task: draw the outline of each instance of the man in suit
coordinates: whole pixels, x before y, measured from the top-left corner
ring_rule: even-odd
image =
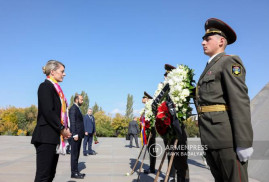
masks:
[[[144,170],[144,172],[145,174],[154,173],[156,172],[155,168],[156,162],[156,152],[155,148],[156,142],[156,132],[155,127],[152,127],[150,132],[151,132],[152,135],[150,140],[148,142],[148,150],[150,157],[150,166],[149,168]],[[151,96],[146,92],[144,92],[144,96],[142,98],[142,103],[145,104],[150,100],[148,99],[153,99],[152,96]],[[141,119],[145,119],[145,115],[144,117],[143,115]]]
[[[132,148],[132,144],[133,138],[135,139],[136,147],[139,148],[138,141],[138,137],[139,129],[137,121],[137,117],[135,117],[134,116],[133,121],[132,120],[129,124],[128,131],[128,133],[130,137],[130,148]]]
[[[80,110],[79,105],[80,107],[83,103],[83,96],[81,95],[76,95],[74,98],[74,103],[72,107],[71,107],[69,111],[70,125],[70,129],[72,133],[72,137],[71,146],[72,150],[71,151],[71,178],[83,179],[85,175],[85,174],[80,173],[78,170],[78,162],[80,151],[82,139],[84,136],[85,131],[84,130],[83,116]]]
[[[84,123],[85,134],[83,142],[83,152],[84,156],[87,156],[87,154],[91,155],[95,155],[96,154],[95,151],[92,150],[93,135],[94,135],[96,131],[95,126],[95,119],[93,115],[92,114],[92,109],[90,108],[89,107],[88,112],[84,117],[83,119]],[[88,153],[86,149],[88,144]]]
[[[206,146],[206,160],[216,181],[220,182],[225,181],[233,182],[248,181],[248,175],[247,170],[248,160],[253,152],[252,144],[253,142],[253,133],[250,114],[250,101],[248,95],[248,90],[245,81],[246,70],[241,60],[238,56],[230,55],[226,55],[224,51],[227,45],[234,43],[236,40],[236,35],[232,28],[221,20],[214,18],[209,18],[205,24],[205,34],[202,43],[204,53],[210,57],[208,63],[197,84],[196,91],[196,103],[199,117],[198,120],[202,144]]]

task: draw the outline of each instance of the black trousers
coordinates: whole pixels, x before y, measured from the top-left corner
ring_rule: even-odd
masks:
[[[148,148],[150,163],[150,170],[155,170],[156,160],[156,148],[155,150],[156,142],[156,131],[154,127],[151,131],[152,137],[151,135],[151,139],[148,142]]]
[[[133,137],[135,139],[136,147],[139,147],[138,142],[138,138],[137,134],[129,134],[130,138],[130,144],[131,148],[132,146]]]
[[[248,182],[248,173],[247,171],[248,163],[242,163],[237,159],[237,155],[233,148],[226,148],[228,149],[208,150],[206,152],[206,158],[207,162],[210,167],[211,172],[215,179],[215,182]]]
[[[76,142],[74,139],[75,138],[72,138],[71,143],[71,173],[74,172],[72,173],[76,172],[80,172],[78,170],[78,161],[80,153],[81,145],[82,141],[83,140],[79,138]]]
[[[179,141],[177,145],[177,149],[179,149],[179,150],[175,150],[175,155],[170,172],[169,176],[174,178],[176,173],[177,175],[178,180],[179,178],[186,179],[188,182],[189,177],[188,170],[188,164],[187,162],[188,158],[187,151],[187,142],[185,141]],[[173,140],[171,141],[169,147],[168,145],[168,141],[164,140],[164,143],[167,148],[172,149],[172,147],[170,147],[174,145],[175,140]],[[169,165],[172,152],[172,150],[168,150],[168,165]],[[182,149],[186,149],[186,150],[181,150]],[[183,146],[183,147],[179,147],[182,146]]]
[[[58,163],[59,154],[56,154],[56,149],[57,145],[55,144],[49,144],[37,143],[36,145],[35,143],[36,153],[36,171],[35,182],[52,182],[55,176],[56,172],[57,163]]]

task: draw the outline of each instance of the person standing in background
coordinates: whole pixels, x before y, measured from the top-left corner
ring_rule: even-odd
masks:
[[[70,128],[72,133],[71,150],[71,178],[82,179],[84,178],[85,174],[80,173],[78,170],[78,162],[80,153],[81,143],[85,133],[84,129],[83,116],[81,112],[79,107],[83,104],[83,96],[81,95],[76,95],[74,98],[74,103],[72,107],[70,108],[69,112],[70,124]]]
[[[133,138],[135,139],[136,147],[139,148],[138,141],[138,137],[139,129],[137,121],[137,117],[135,117],[134,116],[133,121],[132,120],[129,124],[128,131],[128,133],[130,137],[130,148],[132,148],[132,144]]]
[[[64,64],[58,61],[54,60],[50,60],[43,68],[43,73],[46,74],[47,78],[44,82],[40,84],[38,91],[38,109],[37,124],[34,130],[32,137],[31,143],[35,145],[36,151],[36,171],[35,182],[44,182],[42,181],[52,182],[55,176],[59,156],[56,152],[57,148],[64,148],[65,146],[64,140],[71,137],[71,134],[68,128],[67,106],[67,103],[64,95],[58,83],[63,81],[65,75],[65,68]]]

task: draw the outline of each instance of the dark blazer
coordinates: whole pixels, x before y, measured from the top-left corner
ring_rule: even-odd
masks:
[[[199,114],[199,125],[202,144],[207,145],[209,149],[220,149],[234,147],[240,147],[247,148],[252,146],[253,138],[253,132],[251,123],[250,108],[250,101],[248,95],[248,89],[245,83],[245,77],[246,71],[241,60],[238,56],[233,56],[225,55],[225,53],[221,53],[216,56],[206,67],[199,80],[197,87],[198,91],[196,97],[199,106],[223,104],[228,106],[228,111],[210,112]],[[236,75],[233,71],[234,66],[238,66],[241,70]]]
[[[138,134],[139,132],[139,128],[137,122],[133,120],[133,122],[132,120],[129,124],[128,130],[128,134]]]
[[[85,132],[89,132],[87,133],[92,134],[96,131],[95,126],[95,119],[93,115],[91,115],[91,118],[87,113],[84,117],[84,126]]]
[[[61,102],[58,94],[52,83],[48,80],[45,80],[44,82],[40,84],[38,91],[38,109],[37,124],[34,130],[32,137],[31,143],[33,144],[38,143],[59,144],[60,142],[61,120],[60,122],[61,108]]]
[[[72,136],[78,135],[81,140],[83,138],[85,133],[84,129],[83,116],[78,106],[74,104],[73,104],[69,111],[70,126],[70,130],[72,134]]]

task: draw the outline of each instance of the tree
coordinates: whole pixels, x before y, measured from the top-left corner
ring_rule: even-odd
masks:
[[[14,107],[9,107],[1,112],[0,121],[0,134],[9,135],[16,135],[16,134],[18,130],[18,119],[17,114],[19,111],[19,109]]]
[[[122,137],[126,135],[128,131],[128,124],[129,124],[125,117],[118,113],[117,113],[113,119],[112,120],[112,126],[116,133],[116,136]]]
[[[31,121],[31,122],[36,120],[37,118],[37,114],[38,110],[36,106],[34,105],[29,106],[31,107],[25,108],[25,112],[24,110],[25,114],[26,120]]]
[[[197,125],[197,121],[194,121],[191,117],[186,120],[184,122],[188,136],[189,137],[199,137],[200,133],[199,135],[199,129]]]
[[[86,92],[84,91],[82,91],[80,95],[84,96],[83,97],[83,101],[84,99],[82,106],[80,106],[80,109],[83,115],[85,115],[87,113],[89,106],[89,102],[90,104],[89,98]],[[74,99],[75,95],[79,94],[76,92],[75,94],[71,96],[69,108],[74,104]]]
[[[37,115],[37,107],[34,105],[30,106],[32,107],[22,108],[8,107],[8,108],[0,110],[0,134],[7,135],[32,135],[33,132],[36,125]]]
[[[36,106],[34,105],[31,106],[27,108],[25,108],[24,115],[25,113],[25,117],[27,121],[27,123],[25,127],[25,129],[27,132],[26,136],[27,135],[32,135],[33,132],[36,125],[37,120],[37,116],[38,110]]]
[[[89,106],[89,101],[90,103],[89,98],[86,92],[84,91],[83,90],[81,94],[83,97],[84,101],[81,107],[80,108],[83,115],[87,114],[87,113]]]
[[[72,95],[70,99],[69,108],[71,108],[71,107],[74,103],[74,96]],[[75,96],[77,94],[76,92]]]
[[[98,106],[98,105],[95,101],[95,103],[92,109],[93,109],[93,115],[98,112],[103,110],[102,109],[102,108]]]
[[[127,100],[126,111],[125,116],[128,122],[129,121],[133,119],[133,95],[129,94],[128,93]]]
[[[104,111],[99,111],[94,114],[96,126],[96,132],[97,136],[102,137],[112,137],[116,135],[114,135],[115,131],[112,127],[111,124],[111,119],[112,121],[111,117],[107,116]]]
[[[26,130],[26,127],[28,122],[26,118],[25,111],[23,112],[18,112],[16,113],[17,117],[17,122],[18,128],[22,130]]]

